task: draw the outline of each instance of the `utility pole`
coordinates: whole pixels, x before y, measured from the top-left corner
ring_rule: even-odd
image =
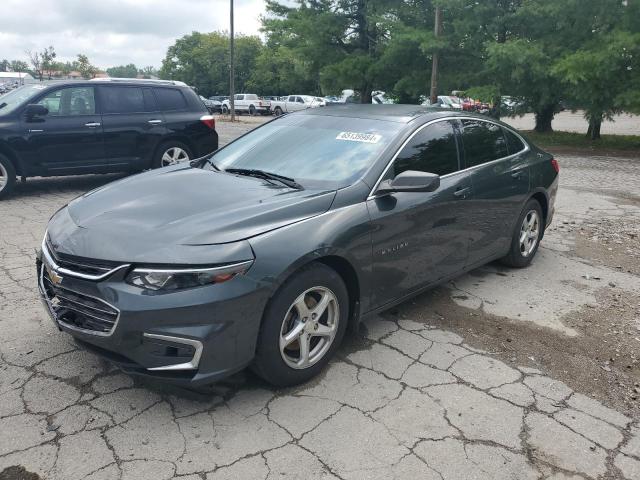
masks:
[[[234,40],[234,0],[230,0],[230,98],[231,120],[233,122],[235,122],[235,103],[234,99],[235,93],[235,63]]]
[[[437,103],[438,74],[439,52],[434,51],[432,55],[432,63],[431,86],[430,93],[431,105]],[[434,35],[437,40],[441,33],[441,7],[437,4],[435,12],[435,18]]]

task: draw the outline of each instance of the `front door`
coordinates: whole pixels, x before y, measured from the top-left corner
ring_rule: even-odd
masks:
[[[23,118],[22,124],[25,131],[26,155],[32,165],[38,165],[44,172],[52,175],[94,172],[106,163],[101,115],[96,111],[95,87],[82,86],[80,87],[65,87],[51,91],[37,102],[47,108],[49,112],[46,116],[33,118]]]
[[[465,267],[470,229],[470,218],[467,214],[467,200],[472,192],[471,182],[468,172],[461,171],[456,137],[453,124],[448,121],[438,121],[420,129],[397,156],[384,179],[394,178],[403,171],[412,170],[434,173],[441,175],[441,185],[435,192],[412,193],[402,192],[374,197],[367,202],[372,224],[372,245],[374,286],[372,300],[373,308],[382,306],[409,293],[456,273]]]

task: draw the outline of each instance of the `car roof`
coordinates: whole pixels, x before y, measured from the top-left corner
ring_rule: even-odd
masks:
[[[342,105],[332,105],[321,108],[304,110],[295,114],[343,117],[381,120],[407,124],[419,120],[427,121],[444,117],[461,116],[459,117],[486,118],[477,115],[459,112],[454,112],[450,109],[436,109],[429,107],[418,105],[388,104],[346,104]]]
[[[180,83],[155,81],[151,80],[148,81],[143,79],[119,80],[115,82],[111,80],[101,79],[93,79],[91,80],[52,80],[39,83],[34,83],[24,84],[29,86],[40,85],[45,89],[63,86],[86,86],[107,85],[112,86],[116,85],[133,86],[173,87],[174,88],[190,88],[187,86]]]

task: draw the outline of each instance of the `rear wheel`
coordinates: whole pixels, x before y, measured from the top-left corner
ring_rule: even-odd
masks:
[[[0,154],[0,199],[6,198],[12,191],[15,185],[16,181],[16,174],[15,169],[11,161],[6,157]]]
[[[249,114],[253,116],[256,114],[256,107],[254,105],[250,105],[249,108]]]
[[[294,274],[280,289],[272,299],[265,312],[255,357],[252,367],[255,372],[271,384],[278,386],[290,386],[305,382],[317,375],[326,365],[334,354],[344,336],[349,316],[348,294],[342,278],[332,269],[322,264],[314,263]]]
[[[541,206],[537,200],[531,199],[526,204],[518,220],[517,227],[513,236],[509,253],[502,260],[503,263],[509,266],[521,268],[529,265],[537,252],[544,230],[544,221]]]
[[[274,112],[276,116],[281,116],[283,113],[282,109],[279,106],[275,108]]]
[[[154,159],[154,168],[159,168],[177,164],[189,161],[192,157],[190,150],[184,143],[177,141],[171,141],[161,144],[157,151],[156,156]]]

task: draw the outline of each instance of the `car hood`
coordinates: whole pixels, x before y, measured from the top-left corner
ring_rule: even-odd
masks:
[[[336,191],[327,189],[297,190],[258,179],[189,167],[178,166],[156,170],[127,178],[92,191],[68,204],[67,212],[74,225],[99,243],[107,241],[129,245],[135,243],[144,248],[152,248],[157,242],[166,245],[209,245],[230,243],[249,238],[325,212],[330,208]]]

